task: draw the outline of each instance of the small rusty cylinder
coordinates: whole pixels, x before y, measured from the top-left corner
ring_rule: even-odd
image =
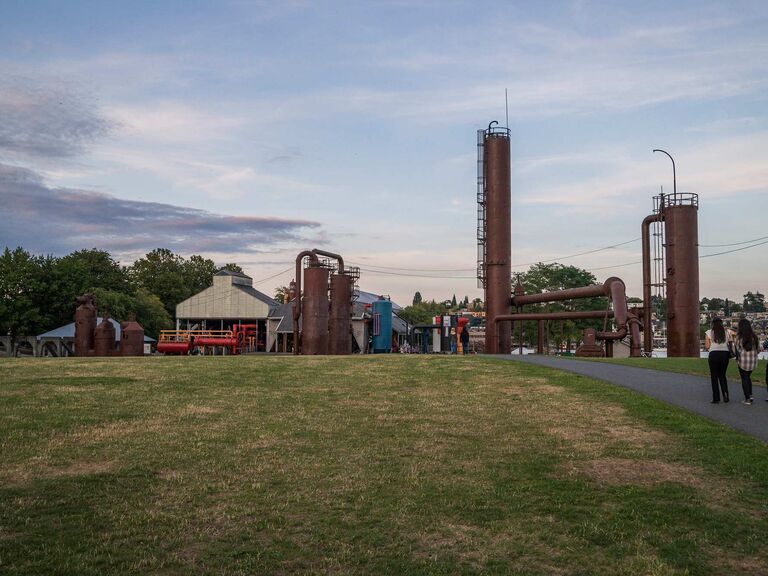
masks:
[[[325,355],[328,351],[328,326],[329,314],[328,285],[329,269],[320,266],[310,267],[304,270],[304,295],[302,303],[302,353],[306,355]]]
[[[353,277],[343,274],[333,274],[330,281],[331,291],[329,326],[329,336],[328,353],[334,355],[346,355],[351,354],[352,344],[351,329],[352,295]]]
[[[101,322],[97,327],[95,331],[94,344],[94,355],[101,357],[113,355],[116,347],[116,330],[108,316],[105,314]]]
[[[144,328],[134,320],[129,320],[121,324],[120,354],[123,356],[143,356],[144,352]]]

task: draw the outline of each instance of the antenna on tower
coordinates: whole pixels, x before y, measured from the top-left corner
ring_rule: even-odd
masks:
[[[508,90],[509,89],[505,88],[505,102],[506,122],[506,127],[509,128],[508,109]]]

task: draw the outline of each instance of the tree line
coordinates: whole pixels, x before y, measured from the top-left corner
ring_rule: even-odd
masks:
[[[123,322],[132,314],[150,336],[157,337],[160,330],[172,327],[177,304],[211,285],[212,277],[218,269],[212,260],[196,255],[185,258],[165,248],[152,250],[129,266],[120,265],[107,251],[93,249],[79,250],[62,257],[33,254],[19,247],[12,250],[6,247],[0,258],[0,333],[10,335],[14,342],[18,337],[37,335],[73,321],[76,296],[90,292],[95,294],[99,313],[108,311],[111,317]],[[238,265],[229,262],[223,268],[237,272],[243,272]]]

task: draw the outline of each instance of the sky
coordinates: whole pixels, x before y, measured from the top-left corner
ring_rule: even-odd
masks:
[[[553,260],[591,270],[600,282],[610,275],[624,278],[630,295],[641,295],[640,226],[659,191],[672,192],[672,163],[654,148],[666,149],[676,160],[677,191],[699,193],[700,296],[740,299],[746,291],[768,291],[768,244],[718,256],[708,256],[766,241],[768,229],[768,2],[535,2],[367,1],[52,2],[0,0],[0,244],[58,256],[83,248],[106,249],[124,265],[158,247],[240,264],[264,293],[290,281],[296,253],[315,247],[342,254],[347,264],[361,266],[361,287],[407,305],[418,290],[426,300],[483,296],[476,283],[476,133],[495,119],[511,129],[512,271],[524,271],[530,263]],[[622,245],[575,258],[570,255],[618,244]]]

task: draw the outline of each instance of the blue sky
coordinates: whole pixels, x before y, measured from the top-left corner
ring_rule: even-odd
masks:
[[[651,149],[666,148],[676,159],[678,191],[700,193],[700,254],[723,250],[712,246],[767,236],[768,152],[768,5],[763,2],[483,2],[54,2],[0,3],[0,243],[59,255],[84,246],[108,249],[125,263],[160,245],[184,254],[202,253],[221,263],[237,260],[257,281],[287,270],[299,249],[318,247],[342,253],[346,260],[363,267],[361,286],[407,304],[417,289],[427,298],[481,295],[475,284],[475,130],[504,117],[506,88],[512,134],[513,262],[521,265],[633,240],[660,187],[672,191],[670,160]],[[767,245],[701,261],[702,296],[740,297],[747,290],[766,290]],[[562,262],[625,278],[631,294],[640,294],[640,266],[605,267],[637,261],[641,245],[637,242]],[[291,280],[288,272],[257,285],[265,291]]]

